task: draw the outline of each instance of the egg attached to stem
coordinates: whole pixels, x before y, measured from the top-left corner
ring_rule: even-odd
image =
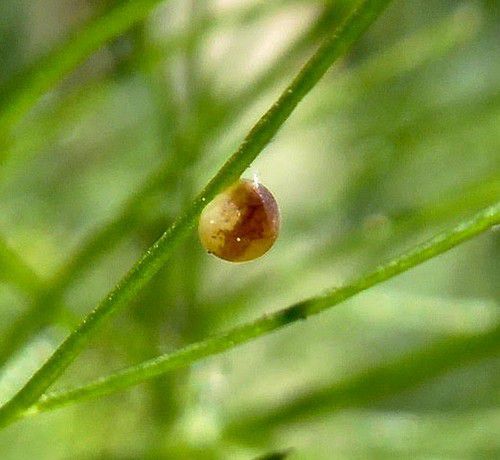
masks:
[[[277,203],[270,191],[261,184],[254,180],[241,179],[215,197],[205,208],[201,214],[198,228],[200,240],[207,251],[222,259],[233,262],[241,262],[253,260],[265,254],[272,246],[276,240],[279,232],[279,211]]]

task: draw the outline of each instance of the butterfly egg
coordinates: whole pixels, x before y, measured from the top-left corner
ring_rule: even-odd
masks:
[[[207,251],[222,259],[233,262],[242,262],[255,259],[266,253],[272,246],[277,238],[279,231],[279,211],[277,203],[270,191],[259,183],[249,180],[241,179],[218,195],[206,206],[201,215],[198,228],[200,241]]]

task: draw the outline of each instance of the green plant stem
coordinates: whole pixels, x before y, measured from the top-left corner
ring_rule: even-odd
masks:
[[[220,110],[220,115],[214,119],[207,120],[210,125],[209,127],[213,129],[220,123],[219,117],[223,120],[230,120],[236,116],[241,107],[249,107],[255,100],[258,96],[263,94],[285,75],[287,70],[291,69],[294,64],[297,64],[298,59],[317,42],[329,34],[333,28],[334,28],[345,19],[346,13],[343,8],[334,4],[325,7],[323,11],[317,20],[287,47],[287,49],[276,58],[275,62],[256,77],[252,83],[244,88],[235,98],[228,101]]]
[[[335,257],[343,256],[350,254],[365,242],[371,241],[386,245],[388,237],[396,237],[400,240],[413,235],[417,232],[427,229],[431,226],[442,225],[452,219],[464,216],[493,204],[500,194],[500,179],[496,176],[489,178],[484,178],[479,182],[461,190],[459,195],[442,197],[443,199],[428,203],[419,208],[406,209],[384,216],[380,226],[388,225],[390,230],[387,238],[377,239],[362,223],[358,223],[357,228],[351,230],[342,237],[333,241],[327,241],[312,249],[303,263],[314,261],[317,263],[323,261],[331,262],[330,255],[335,253]],[[378,228],[371,228],[377,233]]]
[[[16,75],[1,94],[5,98],[0,106],[0,133],[4,133],[18,122],[37,102],[40,97],[54,86],[90,55],[102,46],[145,18],[161,0],[134,0],[122,3],[84,26],[56,49],[41,59],[21,75]],[[272,5],[254,5],[233,11],[222,17],[222,24],[241,26],[256,20],[263,14],[268,14],[284,6],[284,2],[273,2]],[[148,67],[163,59],[166,53],[171,54],[186,46],[186,32],[181,32],[169,38],[158,51],[140,56],[140,66]],[[217,26],[217,22],[206,20],[196,32],[202,34]],[[0,152],[0,156],[10,156],[17,153],[17,146],[9,146],[7,151]],[[95,97],[95,82],[83,91],[88,100],[89,93]],[[39,142],[44,142],[47,137],[41,136]],[[30,138],[28,148],[34,142]],[[52,115],[47,123],[52,123]]]
[[[261,118],[247,136],[240,147],[229,159],[194,201],[190,207],[146,252],[130,271],[84,320],[81,324],[57,349],[47,361],[15,396],[0,408],[0,426],[7,424],[32,405],[61,374],[84,348],[95,330],[109,317],[120,308],[127,304],[152,278],[168,260],[177,244],[188,235],[205,205],[219,192],[237,179],[271,140],[299,103],[316,84],[338,57],[344,54],[382,12],[391,0],[365,0],[347,19],[320,47],[277,101]]]
[[[101,101],[106,91],[110,89],[111,83],[116,84],[118,78],[123,79],[123,75],[105,74],[97,80],[93,80],[72,92],[63,94],[52,104],[45,109],[21,128],[2,155],[9,158],[13,158],[17,161],[29,152],[40,151],[63,131],[68,128],[68,124],[74,123],[74,118],[81,114],[73,112],[82,110],[86,113],[90,109],[95,109],[96,104]],[[282,1],[264,5],[258,4],[231,11],[217,17],[203,20],[196,31],[198,38],[211,30],[226,26],[240,28],[246,26],[279,9],[289,5],[290,1]],[[155,48],[151,47],[134,57],[137,61],[135,66],[130,66],[130,71],[137,71],[150,72],[152,68],[156,69],[159,65],[186,48],[189,41],[189,31],[183,30],[168,36],[163,43]]]
[[[252,460],[283,460],[290,457],[293,453],[295,449],[289,448],[291,449],[287,449],[273,452],[258,456]]]
[[[316,417],[325,414],[331,414],[341,409],[366,406],[375,402],[413,389],[430,380],[443,375],[453,370],[496,355],[500,349],[500,324],[490,330],[474,334],[448,337],[409,353],[393,361],[364,371],[343,381],[331,383],[320,388],[310,389],[305,393],[275,408],[257,411],[253,414],[240,417],[228,426],[227,434],[235,437],[256,436],[261,440],[264,433],[271,436],[273,430],[286,423],[292,423],[299,420],[303,421],[305,417]]]
[[[1,278],[8,281],[19,289],[23,294],[27,294],[31,297],[36,297],[41,291],[45,284],[44,282],[26,262],[14,251],[10,247],[1,237],[0,239],[0,268]]]
[[[118,3],[115,7],[86,24],[82,29],[73,33],[70,38],[56,49],[44,57],[23,75],[16,77],[15,88],[9,88],[8,97],[0,110],[0,135],[4,136],[12,126],[18,122],[37,102],[42,95],[49,90],[72,71],[89,56],[107,42],[117,37],[135,24],[144,19],[161,0],[130,0]]]
[[[371,125],[367,122],[357,124],[356,132],[346,133],[347,137],[362,142],[375,134],[389,138],[401,143],[402,139],[405,143],[418,142],[421,138],[421,133],[425,133],[426,139],[445,135],[450,136],[468,129],[472,126],[480,125],[497,114],[500,100],[500,88],[497,86],[481,95],[472,104],[464,100],[459,100],[448,103],[443,106],[431,107],[424,105],[415,110],[411,117],[407,119],[398,119],[394,114],[390,114],[384,123],[377,124],[378,120]],[[388,120],[392,116],[393,122]]]
[[[324,311],[368,289],[447,251],[452,248],[500,223],[500,203],[497,204],[478,213],[472,218],[451,229],[445,231],[347,285],[333,290],[324,295],[308,299],[250,322],[168,354],[147,361],[98,380],[85,386],[71,390],[47,395],[41,398],[39,402],[19,412],[13,417],[2,420],[3,426],[17,418],[70,404],[81,400],[113,393],[153,378],[177,368],[184,367],[209,356],[218,354]]]
[[[361,92],[365,94],[371,89],[389,81],[396,76],[400,76],[412,71],[418,66],[421,66],[444,55],[468,42],[478,34],[482,24],[482,20],[479,9],[470,5],[465,6],[461,5],[451,14],[437,23],[426,26],[410,34],[390,45],[377,54],[366,59],[354,68],[336,76],[336,85],[340,90],[333,92],[328,92],[324,100],[319,104],[312,116],[311,123],[317,122],[321,117],[338,110],[338,106],[345,107],[360,99],[356,96]]]
[[[170,155],[177,160],[173,168],[175,180],[170,183],[169,191],[172,195],[176,185],[182,182],[182,190],[176,194],[183,209],[189,204],[195,191],[192,177],[188,174],[190,168],[202,152],[199,145],[198,122],[200,116],[198,103],[201,87],[206,92],[210,92],[210,88],[201,85],[201,72],[199,58],[203,38],[202,25],[210,22],[206,9],[205,0],[189,0],[186,30],[186,46],[182,48],[181,64],[184,78],[182,96],[176,102],[174,116],[168,120],[170,110],[162,102],[157,106],[159,138],[163,140],[163,151],[170,151]],[[165,267],[155,276],[149,289],[136,302],[137,313],[144,328],[144,349],[148,351],[148,356],[154,356],[161,352],[166,321],[165,310],[171,320],[168,327],[176,332],[176,338],[168,340],[170,347],[175,348],[187,342],[186,334],[201,318],[193,316],[192,312],[196,307],[195,299],[198,282],[196,262],[198,258],[196,251],[192,251],[192,237],[183,242],[179,250],[172,258],[169,265]],[[157,426],[149,443],[150,455],[154,456],[156,449],[165,444],[164,433],[170,431],[174,423],[182,416],[184,409],[180,396],[188,376],[187,372],[173,374],[167,374],[161,378],[151,381],[149,386],[150,410]],[[163,70],[156,70],[152,79],[152,93],[161,93],[165,86],[173,88],[173,81],[168,81]],[[169,224],[164,217],[148,231],[151,237],[145,238],[147,242],[158,235],[157,228],[163,229]],[[151,343],[151,330],[155,337]],[[148,42],[144,48],[152,46]],[[145,359],[143,353],[139,360]],[[165,130],[167,122],[170,128]],[[167,457],[176,457],[173,453]],[[171,91],[172,96],[177,91]],[[157,97],[153,100],[161,100]]]

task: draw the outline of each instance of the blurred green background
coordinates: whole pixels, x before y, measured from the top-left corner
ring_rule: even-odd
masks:
[[[500,9],[497,1],[396,0],[348,55],[312,91],[253,165],[261,181],[275,194],[282,212],[282,233],[274,248],[263,258],[248,264],[228,264],[206,255],[194,235],[133,304],[109,323],[55,387],[78,384],[168,351],[342,283],[496,201],[500,195]],[[1,146],[0,190],[0,404],[8,399],[159,235],[210,178],[322,40],[352,9],[355,1],[245,0],[173,0],[162,3],[146,20],[99,51],[41,100]],[[293,447],[292,459],[361,459],[366,458],[465,459],[500,458],[500,329],[499,324],[500,238],[492,231],[313,319],[122,393],[23,420],[0,433],[0,459],[247,459]],[[19,73],[63,42],[70,32],[119,3],[112,0],[0,0],[0,107]]]

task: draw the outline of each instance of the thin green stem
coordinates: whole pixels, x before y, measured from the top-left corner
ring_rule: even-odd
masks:
[[[388,237],[379,239],[380,244],[385,245],[389,236],[401,240],[418,232],[436,225],[442,225],[452,220],[456,222],[456,219],[470,214],[493,204],[500,195],[500,179],[495,176],[491,178],[484,178],[479,182],[457,192],[455,189],[455,196],[445,196],[442,200],[437,199],[418,208],[406,209],[383,216],[379,226],[389,225],[390,230]],[[330,254],[334,254],[337,258],[351,253],[367,242],[373,242],[373,232],[367,231],[366,224],[358,222],[357,226],[344,234],[343,237],[330,241],[323,242],[316,247],[312,248],[303,262],[304,267],[307,262],[315,261],[317,263],[323,261],[331,262]],[[377,233],[376,223],[372,229]]]
[[[242,344],[324,311],[374,286],[392,278],[418,265],[443,253],[500,223],[500,203],[478,213],[471,219],[443,232],[356,280],[340,288],[334,289],[326,294],[308,299],[250,322],[168,354],[149,360],[76,389],[50,394],[41,398],[39,402],[21,413],[17,413],[18,418],[70,404],[84,399],[111,394],[178,368],[187,366],[206,357],[218,354]],[[1,422],[5,424],[14,419]]]
[[[95,104],[103,98],[103,94],[108,90],[112,79],[116,84],[117,75],[105,74],[97,80],[93,80],[68,94],[64,94],[48,107],[44,107],[44,110],[26,125],[22,129],[3,152],[2,156],[18,160],[29,152],[40,151],[63,131],[68,128],[68,116],[70,119],[70,123],[74,123],[75,113],[83,109],[85,113],[90,108],[95,109]],[[229,26],[239,28],[246,26],[285,6],[289,6],[290,1],[281,1],[263,5],[259,4],[247,6],[212,18],[205,18],[199,25],[196,32],[199,37],[214,29],[218,29],[222,26]],[[158,67],[162,63],[174,56],[188,46],[190,31],[183,30],[170,34],[160,45],[141,51],[140,55],[133,57],[137,60],[135,66],[130,66],[130,70],[139,70],[147,72]],[[14,81],[9,85],[14,87]],[[20,76],[15,76],[17,81]],[[2,109],[0,103],[0,114]]]
[[[431,24],[416,31],[389,45],[378,53],[369,57],[356,66],[345,71],[336,76],[335,84],[338,90],[334,92],[328,92],[325,97],[306,118],[303,122],[316,123],[322,118],[338,111],[339,106],[344,109],[359,102],[359,94],[366,96],[368,91],[416,69],[431,61],[437,60],[451,51],[462,46],[476,37],[482,24],[482,19],[477,9],[469,5],[460,7],[447,17],[435,24]]]
[[[117,6],[86,24],[81,30],[75,31],[67,41],[39,61],[35,66],[16,78],[14,88],[9,88],[7,99],[0,109],[0,135],[7,134],[9,129],[21,119],[37,102],[42,95],[65,77],[89,56],[107,42],[117,37],[135,24],[144,19],[161,0],[130,0],[116,4]]]
[[[1,237],[0,239],[0,270],[1,278],[9,281],[20,290],[23,294],[27,294],[32,297],[36,297],[41,291],[45,284],[45,283],[25,261],[14,251],[10,247]]]
[[[221,108],[220,117],[225,120],[231,120],[236,114],[242,106],[247,107],[251,105],[259,95],[263,94],[277,82],[282,80],[285,71],[292,68],[293,64],[297,64],[299,58],[319,40],[329,35],[330,31],[345,19],[346,13],[342,8],[335,4],[325,7],[323,11],[317,20],[287,47],[285,51],[278,56],[273,64],[266,69],[249,85],[242,89],[241,93],[236,96],[233,100],[229,100],[225,106]],[[218,120],[213,121],[209,119],[208,123],[212,122],[211,128],[217,126]]]
[[[287,458],[294,453],[294,449],[292,448],[289,449],[287,449],[261,455],[253,459],[254,460],[283,460]]]
[[[316,417],[325,414],[331,414],[341,409],[366,406],[376,401],[413,389],[426,382],[453,370],[496,355],[500,349],[500,324],[490,330],[474,334],[448,337],[409,353],[391,362],[366,370],[355,376],[314,389],[310,389],[302,395],[271,409],[257,410],[252,414],[241,417],[229,424],[227,431],[229,435],[238,437],[270,435],[273,430],[286,423],[292,423],[305,417]]]
[[[247,136],[240,147],[229,159],[194,201],[190,207],[146,252],[130,271],[84,320],[76,331],[69,336],[17,394],[0,409],[0,426],[7,424],[37,401],[45,391],[62,373],[84,348],[97,328],[110,316],[130,301],[147,284],[166,262],[179,242],[188,235],[205,205],[219,192],[237,179],[272,139],[299,103],[317,83],[337,58],[344,54],[382,12],[391,0],[366,0],[349,16],[342,26],[329,37],[307,63],[273,106],[261,118]]]

